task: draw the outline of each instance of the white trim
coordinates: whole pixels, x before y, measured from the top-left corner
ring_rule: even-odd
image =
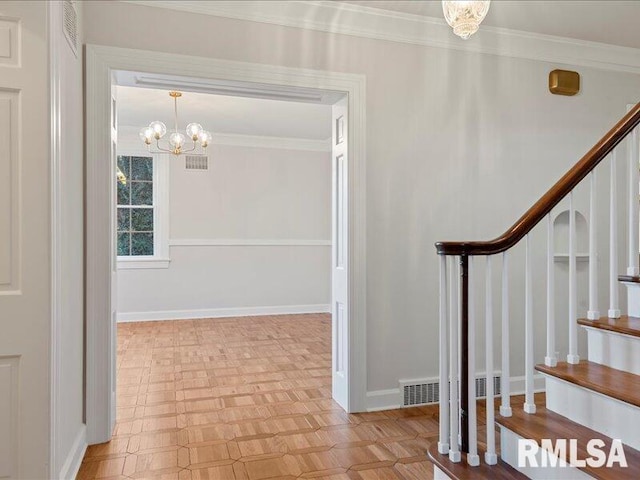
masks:
[[[110,147],[110,140],[105,133],[109,131],[111,102],[111,74],[118,70],[194,77],[225,81],[251,82],[288,87],[302,87],[347,94],[349,104],[349,152],[350,156],[349,169],[350,209],[349,213],[350,251],[349,259],[350,357],[351,379],[348,412],[363,411],[366,407],[366,182],[366,77],[361,75],[224,60],[160,52],[91,45],[86,45],[86,118],[90,119],[86,127],[86,225],[87,237],[86,241],[87,383],[87,436],[90,444],[107,441],[111,435],[108,406],[110,395],[110,367],[113,353],[105,339],[110,338],[111,278],[110,241],[113,225],[105,209],[111,208],[110,185],[105,179],[111,179],[113,166],[103,160]]]
[[[322,140],[312,139],[250,135],[222,133],[214,133],[212,143],[218,145],[276,149],[323,152],[331,152],[331,138]]]
[[[297,314],[320,313],[331,313],[331,304],[319,304],[317,305],[302,305],[268,306],[228,308],[182,310],[135,312],[128,312],[118,313],[118,322],[130,322],[195,319],[236,317],[282,315]]]
[[[51,207],[50,211],[51,257],[50,270],[51,292],[50,369],[50,384],[49,389],[50,401],[49,462],[49,474],[51,478],[57,478],[58,468],[57,464],[60,387],[59,382],[62,360],[60,346],[62,335],[61,319],[62,315],[62,275],[61,264],[62,254],[61,207],[62,187],[61,164],[61,140],[62,134],[61,101],[60,66],[61,48],[58,33],[61,10],[59,3],[48,6],[47,11],[49,29],[48,38],[49,42],[50,136],[50,183],[50,197]]]
[[[210,246],[332,246],[331,240],[313,239],[170,239],[168,244],[172,247],[182,247],[195,246],[199,247]]]
[[[70,479],[74,479],[76,478],[80,468],[88,445],[86,435],[86,425],[83,424],[77,434],[71,449],[63,465],[57,478],[65,480]]]
[[[210,145],[219,145],[287,150],[325,152],[331,152],[331,139],[316,139],[268,136],[238,134],[213,132],[213,136]],[[138,138],[138,127],[128,126],[119,126],[118,135],[118,150],[119,154],[125,154],[124,152],[133,151],[132,155],[136,155],[147,156],[152,155]],[[211,150],[209,149],[203,153],[210,155]]]
[[[136,269],[162,269],[169,268],[171,262],[170,258],[148,257],[143,258],[137,257],[118,257],[117,266],[117,270]]]
[[[359,5],[330,1],[226,1],[206,2],[182,0],[158,2],[154,0],[123,0],[130,3],[193,13],[265,23],[396,42],[543,61],[559,64],[582,66],[606,70],[640,73],[640,49],[495,27],[484,25],[469,41],[463,41],[454,35],[444,19],[392,11]]]
[[[400,388],[372,391],[367,392],[366,396],[367,402],[367,407],[366,411],[371,412],[375,411],[390,410],[404,408],[398,400],[402,398]],[[525,393],[525,376],[510,377],[510,386],[511,396]],[[534,374],[534,392],[540,392],[545,391],[544,375],[540,374]],[[437,377],[429,377],[432,381],[437,379]],[[485,374],[478,373],[481,376]]]

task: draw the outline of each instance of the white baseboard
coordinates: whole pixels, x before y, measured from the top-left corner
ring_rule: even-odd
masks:
[[[315,305],[297,305],[275,306],[249,307],[182,310],[155,311],[137,312],[119,312],[117,315],[117,322],[131,322],[150,321],[169,320],[192,319],[235,317],[296,314],[317,313],[331,313],[331,304],[317,304]]]
[[[367,392],[366,397],[366,407],[369,412],[403,408],[400,401],[401,397],[399,388],[394,389],[380,390]],[[510,377],[510,391],[512,395],[517,395],[524,394],[525,390],[525,376]],[[534,392],[540,392],[545,391],[545,383],[543,374],[534,374]]]
[[[88,445],[87,444],[86,425],[83,424],[80,429],[69,453],[60,471],[58,478],[62,480],[71,480],[75,479],[78,473]]]

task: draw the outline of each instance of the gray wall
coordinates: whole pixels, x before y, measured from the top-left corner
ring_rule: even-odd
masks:
[[[367,390],[372,391],[397,388],[399,379],[437,376],[437,257],[432,243],[445,239],[482,239],[496,236],[514,221],[624,114],[628,103],[640,100],[640,79],[637,75],[580,68],[584,90],[576,97],[552,96],[547,90],[547,72],[562,65],[542,62],[389,42],[145,7],[131,4],[95,1],[87,3],[86,41],[90,43],[261,63],[363,74],[367,77],[367,273],[367,359],[368,363]],[[512,286],[514,375],[522,375],[522,258],[517,253],[513,259]],[[543,358],[544,285],[539,275],[536,286],[537,361]],[[541,276],[544,232],[536,232],[536,272]],[[602,209],[600,225],[606,225],[607,213]],[[581,196],[578,207],[586,211],[586,204]],[[606,270],[606,257],[601,257],[602,272]],[[159,29],[157,25],[172,25],[170,30]]]

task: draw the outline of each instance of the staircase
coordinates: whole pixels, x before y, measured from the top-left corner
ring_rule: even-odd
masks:
[[[436,245],[440,260],[440,385],[450,385],[440,389],[440,441],[429,450],[436,479],[515,479],[564,480],[590,478],[605,479],[640,479],[640,181],[639,177],[640,157],[640,103],[621,119],[587,154],[503,235],[491,241],[440,242]],[[578,298],[587,294],[579,290],[575,191],[588,192],[588,307],[585,318],[578,318]],[[562,207],[568,210],[568,295],[557,296],[554,220]],[[511,305],[513,293],[509,291],[514,267],[510,259],[514,249],[524,247],[524,305]],[[510,389],[511,352],[524,349],[524,403],[512,401]],[[478,409],[474,385],[477,374],[495,375],[497,363],[501,371],[501,394],[498,402],[494,395],[492,382],[487,382],[486,406]],[[588,359],[581,359],[578,352],[579,328],[587,333]],[[600,277],[605,277],[608,289],[607,309],[600,315],[599,304],[605,293],[599,290]],[[534,379],[541,374],[545,383],[544,406],[534,391]],[[628,313],[622,316],[618,297],[622,285],[626,286]],[[486,434],[478,439],[478,410],[486,414]],[[493,268],[497,262],[501,267],[500,291],[495,296]],[[564,301],[568,307],[568,319],[556,319],[556,305]],[[545,356],[536,356],[535,339],[546,338]],[[510,332],[524,322],[524,339],[511,340]],[[559,359],[556,336],[566,336],[565,355]],[[545,229],[546,245],[534,245],[536,229]],[[599,227],[608,228],[608,245],[599,246]],[[534,297],[534,280],[546,286],[546,295]],[[533,250],[546,252],[544,265],[533,261]],[[609,176],[605,196],[597,179],[601,174]],[[534,318],[534,307],[545,306],[546,318]],[[483,320],[484,345],[480,345],[475,334]],[[626,185],[619,187],[619,168],[624,168]],[[616,220],[622,207],[627,219],[623,226]],[[619,275],[618,264],[626,264],[626,275]],[[625,191],[625,204],[620,208],[620,191]],[[478,292],[484,292],[484,302],[477,302]],[[606,218],[608,225],[598,226],[598,219]],[[484,361],[479,363],[476,349],[483,353]],[[600,197],[607,197],[603,207]]]

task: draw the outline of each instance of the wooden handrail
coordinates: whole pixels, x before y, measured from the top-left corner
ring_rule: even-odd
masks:
[[[436,247],[438,255],[458,255],[462,256],[479,255],[490,255],[503,252],[514,246],[527,234],[563,199],[640,123],[640,103],[633,107],[596,145],[547,192],[510,228],[502,235],[491,241],[436,242]]]

